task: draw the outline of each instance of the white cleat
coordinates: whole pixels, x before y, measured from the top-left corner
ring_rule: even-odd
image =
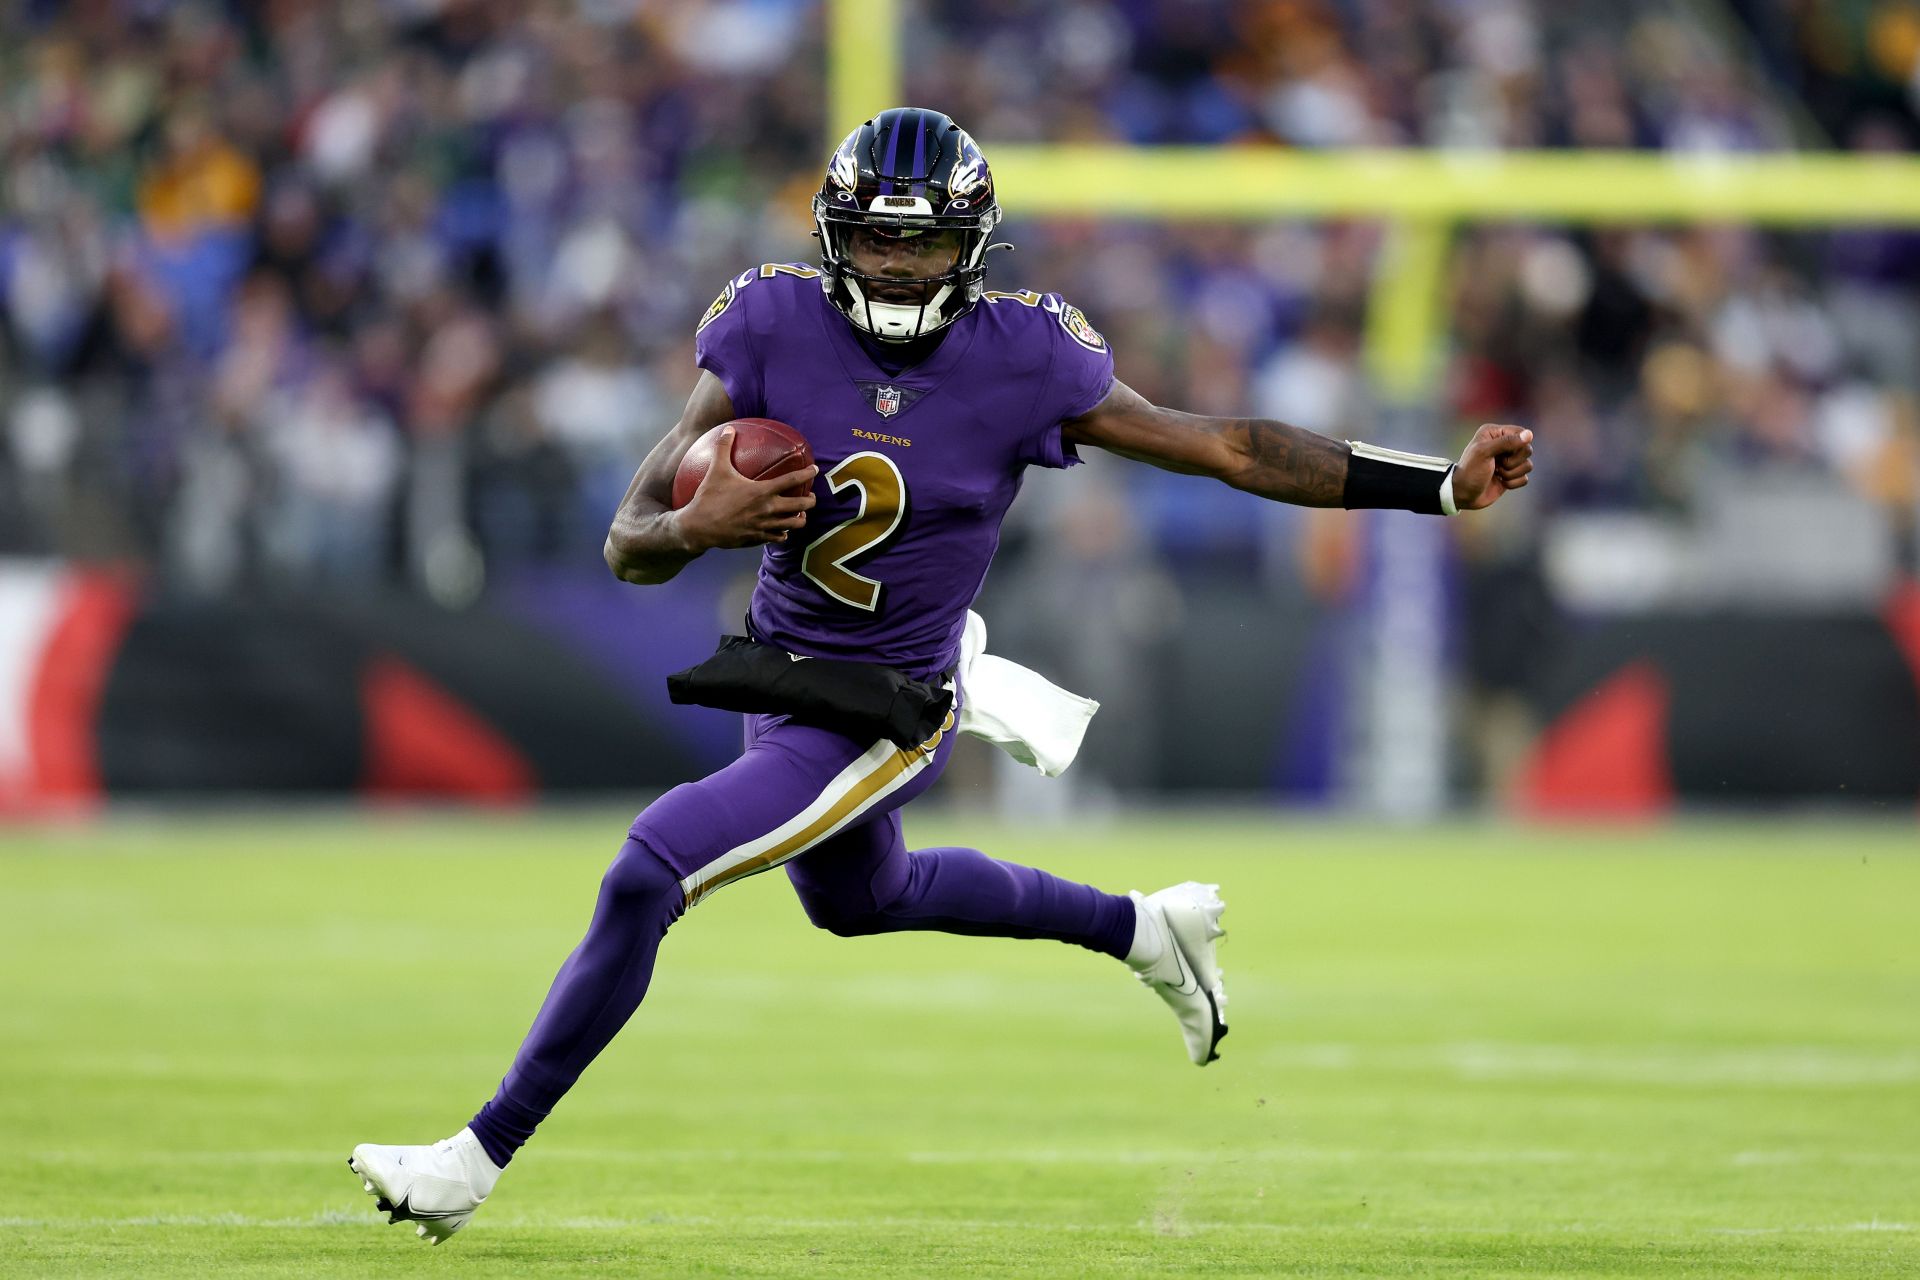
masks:
[[[1224,1014],[1227,999],[1215,955],[1215,943],[1226,935],[1219,921],[1225,905],[1218,895],[1218,885],[1187,882],[1147,895],[1129,893],[1143,919],[1160,925],[1162,953],[1152,965],[1135,973],[1141,982],[1158,993],[1177,1015],[1190,1059],[1201,1067],[1218,1058],[1217,1045],[1227,1032]]]
[[[389,1214],[388,1222],[416,1221],[418,1236],[436,1245],[463,1228],[491,1192],[503,1170],[493,1164],[471,1129],[463,1129],[459,1134],[429,1146],[392,1146],[364,1144],[355,1147],[347,1163],[368,1193],[377,1196],[376,1209]]]

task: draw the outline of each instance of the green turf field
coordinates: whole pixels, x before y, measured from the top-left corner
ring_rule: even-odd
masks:
[[[1920,1275],[1920,842],[1911,826],[1713,825],[1603,833],[1498,828],[1403,832],[1290,821],[1129,820],[1120,827],[1017,832],[931,817],[911,826],[919,842],[968,842],[1124,890],[1198,876],[1225,885],[1231,1034],[1212,1068],[1187,1064],[1171,1016],[1110,960],[1051,944],[923,936],[841,940],[811,930],[778,875],[725,890],[674,929],[650,1002],[516,1163],[470,1229],[435,1251],[377,1216],[343,1161],[356,1141],[429,1141],[457,1129],[495,1084],[558,962],[577,937],[625,814],[549,817],[133,821],[40,834],[0,831],[0,1272],[39,1275],[1023,1275]]]

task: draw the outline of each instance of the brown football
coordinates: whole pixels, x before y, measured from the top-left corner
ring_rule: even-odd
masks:
[[[735,470],[749,479],[770,478],[807,468],[814,462],[806,439],[785,423],[765,418],[743,418],[708,430],[684,455],[673,480],[672,507],[677,510],[688,504],[713,463],[721,431],[730,424],[735,430],[731,459]],[[789,491],[793,497],[807,493],[808,486],[800,485]]]

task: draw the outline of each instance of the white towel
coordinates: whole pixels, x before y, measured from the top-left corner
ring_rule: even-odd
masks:
[[[961,664],[963,701],[958,720],[959,732],[993,743],[1050,778],[1060,774],[1074,761],[1098,702],[1059,688],[1034,671],[985,652],[986,624],[979,614],[969,611],[963,637]]]

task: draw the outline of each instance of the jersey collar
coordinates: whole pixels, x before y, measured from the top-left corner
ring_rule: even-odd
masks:
[[[863,344],[844,315],[822,293],[817,297],[816,317],[845,374],[856,387],[877,382],[902,383],[924,394],[933,391],[946,381],[972,346],[978,331],[979,308],[975,307],[949,325],[944,339],[921,361],[896,373],[889,372]]]

